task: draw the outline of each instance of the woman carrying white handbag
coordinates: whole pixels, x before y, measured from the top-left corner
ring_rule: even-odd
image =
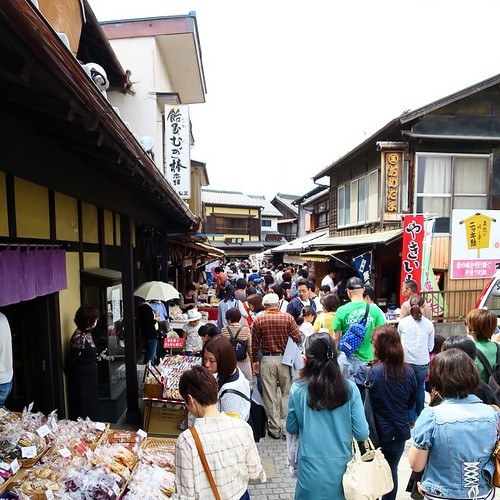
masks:
[[[293,384],[290,392],[286,425],[287,433],[299,435],[298,467],[295,499],[306,500],[310,499],[319,500],[344,499],[342,480],[347,464],[352,458],[352,439],[365,440],[368,436],[369,432],[359,391],[355,384],[342,376],[337,360],[337,352],[334,340],[328,333],[321,332],[311,336],[306,345],[306,362],[299,379]]]

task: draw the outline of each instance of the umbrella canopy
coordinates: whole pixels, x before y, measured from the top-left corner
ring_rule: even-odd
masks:
[[[142,298],[145,300],[156,300],[167,301],[179,298],[179,293],[172,285],[159,281],[149,281],[151,282],[146,282],[141,285],[135,290],[134,295]]]

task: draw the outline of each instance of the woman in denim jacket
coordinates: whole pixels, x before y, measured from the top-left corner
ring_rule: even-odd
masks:
[[[494,498],[494,490],[492,483],[494,468],[491,456],[497,439],[498,415],[495,409],[482,403],[480,399],[473,395],[480,382],[478,371],[474,363],[465,352],[458,349],[451,349],[436,355],[430,367],[430,384],[433,389],[443,400],[438,406],[425,408],[416,422],[413,434],[413,444],[409,454],[410,465],[415,472],[425,470],[420,487],[426,499],[467,499],[488,500]]]

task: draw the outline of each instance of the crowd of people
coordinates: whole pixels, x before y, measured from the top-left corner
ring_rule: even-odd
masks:
[[[296,499],[343,499],[342,478],[352,454],[352,439],[363,441],[373,433],[393,475],[393,489],[384,495],[383,500],[395,500],[401,481],[424,499],[494,499],[492,453],[497,440],[498,411],[489,404],[500,404],[488,383],[490,374],[498,367],[499,345],[491,340],[497,329],[497,316],[488,310],[472,310],[466,317],[467,334],[444,338],[436,335],[431,310],[412,280],[403,283],[400,321],[390,323],[377,304],[374,291],[355,275],[345,279],[337,269],[318,280],[306,270],[278,266],[274,269],[237,265],[215,269],[213,285],[219,298],[217,324],[200,325],[193,287],[187,286],[182,302],[189,320],[185,328],[186,354],[201,356],[202,365],[182,374],[179,391],[194,418],[195,434],[189,428],[180,435],[176,447],[176,498],[211,498],[215,485],[222,499],[248,499],[248,481],[266,481],[250,424],[253,393],[260,392],[267,414],[267,439],[293,439],[297,453],[289,455],[291,468],[297,470]],[[72,340],[73,357],[83,364],[86,356],[92,354],[91,330],[95,324],[95,310],[76,317],[78,328]],[[348,354],[338,346],[353,324],[364,321],[364,335],[355,351]],[[409,459],[413,473],[411,478],[398,478],[398,466],[408,439],[412,438]],[[202,465],[193,434],[198,435],[215,484],[211,484]],[[300,366],[290,366],[282,361],[291,344],[299,354]],[[364,402],[368,387],[375,429],[369,427]],[[430,405],[425,406],[425,391],[430,392]],[[81,367],[79,377],[90,375]]]

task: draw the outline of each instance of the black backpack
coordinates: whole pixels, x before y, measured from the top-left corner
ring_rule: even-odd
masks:
[[[496,399],[499,400],[500,398],[500,345],[496,344],[497,351],[496,356],[496,362],[493,368],[482,351],[478,347],[476,350],[476,356],[480,361],[483,365],[488,376],[488,385],[492,390]]]
[[[227,325],[227,330],[230,336],[230,340],[234,350],[237,361],[242,361],[246,359],[247,355],[247,340],[238,340],[238,336],[241,331],[243,327],[241,327],[237,330],[236,334],[233,334],[231,329],[229,325]]]
[[[251,391],[250,399],[244,394],[234,389],[228,389],[224,390],[220,395],[219,400],[227,393],[235,394],[250,402],[250,410],[249,417],[247,422],[252,429],[255,442],[259,442],[261,438],[266,437],[267,427],[267,413],[265,407],[261,401],[260,403],[254,399],[261,399],[255,397],[255,390]]]

